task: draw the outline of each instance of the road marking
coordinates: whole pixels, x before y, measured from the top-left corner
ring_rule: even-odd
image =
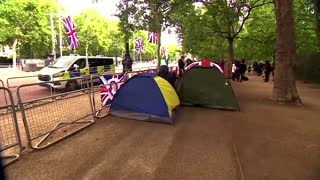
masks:
[[[236,154],[238,165],[240,169],[241,176],[241,180],[245,180],[244,175],[242,169],[241,162],[240,164],[240,159],[238,153],[237,148],[235,144],[233,144],[234,146],[234,150]]]

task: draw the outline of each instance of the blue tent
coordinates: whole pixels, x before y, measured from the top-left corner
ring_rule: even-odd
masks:
[[[109,113],[116,116],[125,118],[138,120],[145,121],[149,121],[167,123],[173,123],[174,114],[174,110],[180,103],[179,99],[175,91],[171,85],[164,79],[160,77],[153,74],[143,73],[134,76],[124,83],[118,91],[114,97],[111,106]]]

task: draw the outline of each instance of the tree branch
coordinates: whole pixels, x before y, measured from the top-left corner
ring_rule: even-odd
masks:
[[[28,20],[23,24],[21,28],[24,29],[27,24],[32,18],[32,16],[30,16]]]
[[[202,1],[202,4],[206,6],[208,6],[212,4],[213,3],[211,3],[207,1]]]
[[[241,31],[243,28],[245,22],[250,15],[251,13],[251,9],[252,8],[248,7],[248,13],[246,17],[244,17],[238,30],[237,31],[231,38],[235,38]]]
[[[228,34],[228,32],[217,30],[212,33],[214,33],[227,34]]]
[[[239,29],[237,31],[232,37],[232,38],[236,38],[239,33],[240,33],[243,28],[245,22],[249,17],[253,8],[258,8],[256,7],[265,6],[263,5],[274,3],[274,1],[268,1],[261,4],[257,4],[259,5],[256,4],[261,0],[256,0],[253,4],[252,2],[252,6],[246,5],[242,7],[247,7],[248,9],[248,13],[243,19]]]
[[[171,9],[177,5],[175,4],[172,5],[166,8],[159,12],[163,13],[166,13],[171,10],[173,10]]]
[[[251,9],[257,8],[268,4],[274,4],[275,1],[274,0],[265,2],[261,4],[257,4],[256,6],[256,2],[257,3],[261,0],[256,0],[258,1],[255,1],[251,7]]]
[[[238,39],[249,40],[259,42],[264,42],[262,41],[257,39],[246,37],[234,37]]]

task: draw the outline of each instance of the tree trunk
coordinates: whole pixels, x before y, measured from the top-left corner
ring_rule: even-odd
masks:
[[[295,81],[296,57],[296,45],[295,28],[293,12],[293,0],[275,0],[276,27],[276,65],[274,82],[273,91],[273,99],[278,102],[284,102],[288,103],[301,104],[301,100],[298,94]]]
[[[157,43],[157,58],[158,62],[157,64],[157,68],[158,70],[161,64],[161,56],[160,52],[161,44],[161,29],[158,33],[157,31],[157,40],[158,38]]]
[[[320,46],[320,1],[318,0],[314,0],[314,6],[315,14],[316,22],[316,26],[318,41],[318,46]]]
[[[234,54],[233,43],[233,39],[232,38],[228,38],[229,50],[229,55],[231,60],[233,61],[234,59]]]
[[[18,42],[18,39],[16,38],[15,37],[12,45],[13,60],[13,68],[16,69],[17,57],[16,50]]]

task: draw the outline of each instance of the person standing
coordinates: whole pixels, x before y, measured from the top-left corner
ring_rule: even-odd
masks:
[[[186,61],[186,67],[193,63],[191,59],[189,57]]]
[[[264,72],[265,78],[264,82],[268,82],[270,77],[270,73],[272,72],[272,67],[269,61],[266,61],[265,66]]]
[[[184,56],[181,56],[179,60],[178,61],[179,73],[179,77],[182,77],[184,73],[185,64],[184,61]]]
[[[243,79],[244,81],[244,75],[246,72],[247,68],[245,63],[245,59],[242,59],[239,65],[239,79],[241,83]]]
[[[230,78],[234,81],[235,81],[236,75],[236,65],[234,61],[232,64],[232,78]]]
[[[159,69],[158,76],[159,76],[166,80],[171,84],[174,89],[175,87],[175,85],[176,77],[174,73],[170,72],[168,66],[164,65],[162,65],[162,67],[161,65]]]
[[[252,70],[252,66],[250,64],[248,67],[248,73],[251,74]]]

